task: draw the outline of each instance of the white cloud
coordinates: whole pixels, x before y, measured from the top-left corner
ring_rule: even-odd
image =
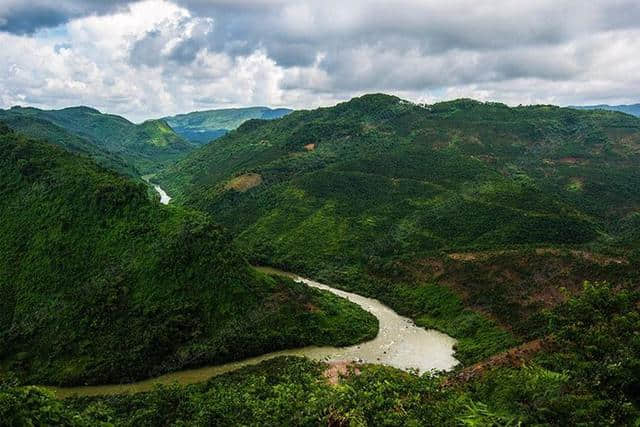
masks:
[[[543,102],[558,104],[640,102],[640,7],[636,1],[618,0],[583,2],[550,0],[530,1],[404,0],[298,1],[245,0],[241,2],[192,0],[145,0],[110,10],[98,10],[99,16],[73,0],[63,0],[74,15],[60,18],[64,25],[22,36],[0,31],[0,63],[0,101],[4,107],[19,103],[52,108],[84,104],[138,120],[197,109],[258,104],[302,108],[329,104],[366,92],[387,92],[418,101],[433,101],[460,96],[519,104]],[[1,14],[0,19],[11,19],[11,15]]]

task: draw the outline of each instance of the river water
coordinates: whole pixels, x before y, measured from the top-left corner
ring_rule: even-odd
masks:
[[[109,394],[132,393],[151,390],[156,384],[190,384],[205,381],[212,377],[279,356],[304,356],[314,360],[325,361],[350,361],[383,364],[406,370],[415,369],[421,372],[433,370],[451,370],[458,362],[454,357],[453,347],[456,341],[447,335],[435,330],[426,330],[415,325],[412,320],[401,316],[377,300],[330,287],[326,285],[288,273],[273,269],[261,267],[260,271],[271,274],[281,274],[286,275],[315,288],[328,291],[357,304],[377,317],[379,322],[379,333],[373,340],[352,346],[340,348],[327,346],[323,347],[312,346],[296,349],[275,352],[244,360],[225,364],[173,372],[154,378],[134,383],[126,384],[58,388],[50,387],[60,399],[77,394],[85,396]]]
[[[148,175],[142,176],[142,179],[147,183],[152,185],[155,190],[160,196],[160,203],[166,205],[168,205],[171,199],[171,197],[158,185],[151,183],[150,179],[156,174],[152,174]]]
[[[168,205],[171,199],[171,198],[159,185],[153,184],[154,189],[159,193],[160,197],[160,203],[166,205]]]

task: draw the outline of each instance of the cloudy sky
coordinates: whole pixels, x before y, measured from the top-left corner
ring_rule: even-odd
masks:
[[[463,97],[506,102],[511,105],[536,103],[575,104],[640,102],[640,0],[173,0],[0,0],[0,109],[19,104],[53,108],[84,104],[136,120],[195,110],[254,105],[306,108],[332,104],[366,92],[387,92],[421,103]]]

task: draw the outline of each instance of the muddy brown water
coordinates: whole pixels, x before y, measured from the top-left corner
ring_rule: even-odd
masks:
[[[275,352],[239,361],[224,364],[174,372],[150,379],[128,384],[68,387],[47,387],[53,390],[58,398],[64,398],[75,395],[84,396],[132,393],[147,391],[160,384],[191,384],[205,381],[213,377],[280,356],[302,356],[321,361],[336,361],[341,360],[389,365],[404,370],[417,370],[421,372],[433,370],[451,370],[458,362],[454,357],[454,338],[435,330],[427,330],[414,324],[412,320],[399,315],[379,301],[356,294],[333,288],[312,280],[271,268],[259,267],[258,270],[270,274],[282,274],[315,288],[327,291],[353,302],[377,317],[379,322],[379,333],[373,340],[342,348],[326,346],[321,347],[313,346]]]

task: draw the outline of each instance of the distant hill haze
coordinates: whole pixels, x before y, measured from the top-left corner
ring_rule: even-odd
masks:
[[[294,111],[286,108],[274,108],[260,107],[221,109],[194,112],[167,117],[163,119],[174,129],[177,134],[194,143],[203,144],[218,138],[235,129],[248,120],[255,119],[270,120],[280,118]]]
[[[153,173],[168,163],[176,160],[197,147],[181,137],[163,120],[150,120],[140,124],[135,124],[120,116],[102,113],[90,107],[80,106],[54,110],[45,110],[29,107],[13,107],[8,110],[0,110],[0,121],[4,122],[11,128],[31,137],[49,141],[78,154],[88,155],[103,166],[130,175]]]
[[[626,105],[610,105],[602,104],[598,105],[582,106],[572,106],[571,108],[579,109],[584,110],[602,110],[622,112],[628,114],[640,117],[640,103],[636,104]]]

